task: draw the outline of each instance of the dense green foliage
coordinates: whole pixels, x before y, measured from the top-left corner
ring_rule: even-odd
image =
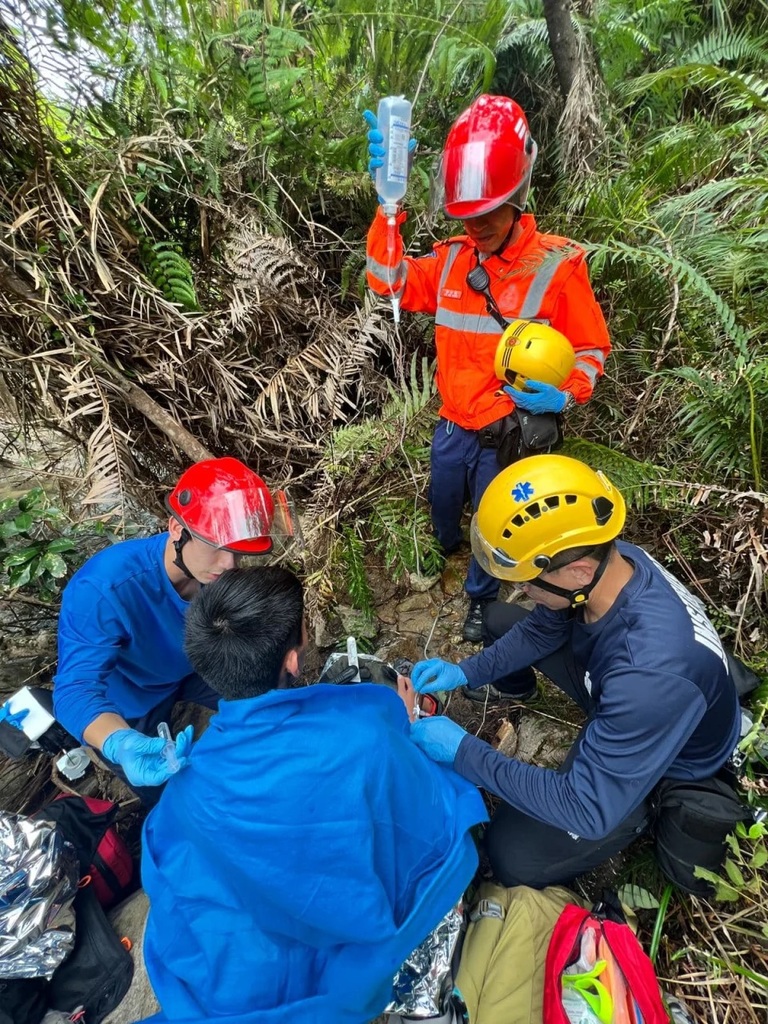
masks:
[[[705,599],[721,634],[760,671],[766,668],[768,340],[768,2],[764,0],[573,0],[573,23],[580,41],[580,68],[567,103],[560,94],[541,0],[324,0],[296,5],[236,0],[190,5],[187,0],[0,0],[0,401],[4,416],[54,425],[85,446],[84,500],[102,510],[137,485],[164,490],[183,464],[207,452],[239,454],[271,481],[291,484],[302,505],[310,613],[352,602],[375,635],[376,571],[415,589],[441,568],[426,509],[428,446],[436,411],[429,318],[406,316],[395,330],[387,305],[364,296],[364,239],[375,208],[361,114],[384,94],[402,91],[414,100],[414,135],[420,140],[406,199],[408,250],[416,254],[456,228],[430,211],[430,173],[452,119],[483,89],[511,94],[523,104],[540,147],[531,198],[540,226],[588,244],[593,284],[607,316],[615,351],[593,401],[570,418],[566,450],[609,472],[634,506],[630,538],[647,546]],[[651,949],[660,964],[671,921],[687,937],[668,951],[667,971],[707,981],[706,1014],[725,971],[727,1019],[755,1021],[765,983],[765,831],[759,826],[733,838],[719,895],[741,900],[739,913],[726,923],[665,894],[637,906],[658,907]],[[0,504],[0,592],[51,601],[81,539],[38,492]],[[753,756],[747,786],[752,801],[765,800],[765,685],[754,700],[755,728],[745,742]],[[638,862],[640,887],[663,889]]]
[[[611,470],[666,543],[671,559],[687,563],[693,576],[714,560],[723,627],[752,654],[765,599],[762,500],[768,408],[767,284],[768,14],[763,0],[596,0],[575,5],[574,21],[583,49],[578,94],[563,108],[539,0],[449,3],[439,0],[362,5],[356,0],[326,0],[306,6],[100,0],[90,3],[35,0],[23,12],[8,6],[1,81],[10,103],[0,158],[9,236],[3,252],[15,274],[36,290],[44,280],[52,297],[35,314],[35,337],[19,338],[18,323],[33,323],[17,292],[2,321],[5,350],[28,359],[43,348],[55,369],[41,381],[19,362],[8,383],[23,411],[40,398],[68,406],[70,422],[90,444],[92,489],[101,474],[119,482],[148,470],[160,480],[172,465],[164,439],[113,399],[127,377],[212,451],[234,451],[299,480],[320,523],[312,542],[353,581],[362,553],[383,555],[396,574],[436,569],[424,514],[425,452],[435,401],[393,420],[391,386],[409,395],[411,355],[429,353],[430,323],[414,317],[394,332],[384,308],[361,304],[364,234],[376,201],[367,175],[362,111],[386,92],[403,91],[415,100],[414,133],[420,142],[407,198],[410,250],[421,251],[451,226],[429,215],[429,177],[449,123],[470,98],[485,88],[504,91],[523,102],[541,147],[531,200],[542,225],[589,244],[593,281],[610,323],[616,353],[570,449]],[[372,467],[386,469],[384,488],[370,486]],[[353,584],[357,600],[369,603],[364,586]]]

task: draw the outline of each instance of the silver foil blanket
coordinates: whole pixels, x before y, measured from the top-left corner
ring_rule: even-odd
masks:
[[[0,811],[0,978],[49,977],[74,948],[75,917],[72,904],[77,891],[79,871],[74,850],[51,824]]]
[[[438,925],[405,961],[396,975],[393,984],[394,997],[384,1012],[399,1014],[418,1019],[440,1016],[444,1011],[446,1001],[453,988],[451,965],[453,954],[462,927],[462,910],[459,904],[449,912]]]

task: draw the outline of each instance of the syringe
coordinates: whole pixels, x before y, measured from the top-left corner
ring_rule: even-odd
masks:
[[[165,741],[165,746],[163,750],[163,755],[167,763],[168,769],[172,774],[178,772],[180,767],[176,752],[176,745],[171,735],[170,728],[166,722],[161,722],[158,726],[158,736]]]

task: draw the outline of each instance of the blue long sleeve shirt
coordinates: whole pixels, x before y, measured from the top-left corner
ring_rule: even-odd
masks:
[[[58,670],[54,678],[54,708],[57,719],[76,737],[82,738],[84,730],[101,713],[116,713],[127,719],[140,718],[181,687],[182,683],[194,673],[183,649],[184,616],[188,605],[173,588],[164,565],[164,554],[168,533],[147,538],[123,541],[93,555],[73,577],[63,592],[58,631]]]
[[[530,665],[567,644],[572,648],[591,699],[590,716],[569,769],[560,773],[507,758],[473,735],[463,738],[454,765],[461,774],[536,819],[589,839],[601,839],[621,823],[664,777],[695,780],[711,777],[722,767],[738,741],[740,718],[738,699],[721,643],[700,602],[641,548],[619,541],[619,552],[634,565],[634,573],[610,610],[595,623],[587,623],[567,612],[555,612],[540,606],[490,647],[460,663],[471,687],[478,687]]]

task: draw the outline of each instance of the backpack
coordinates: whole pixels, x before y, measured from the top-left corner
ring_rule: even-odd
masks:
[[[544,1024],[668,1024],[670,1015],[665,1009],[653,966],[625,919],[617,900],[611,898],[589,910],[573,905],[566,906],[555,924],[546,958],[543,1015]]]
[[[469,912],[469,921],[455,978],[454,998],[463,1004],[459,1019],[474,1024],[535,1024],[543,1019],[546,956],[553,930],[566,907],[578,899],[568,888],[556,887],[537,890],[523,886],[507,888],[485,881],[479,888],[476,899]],[[586,913],[582,907],[573,907],[579,912]]]
[[[81,875],[90,878],[96,897],[103,908],[108,909],[127,893],[133,878],[134,867],[133,860],[125,843],[112,826],[118,811],[117,805],[109,801],[88,797],[61,794],[34,816],[55,823],[65,839],[74,847],[79,860]]]
[[[73,951],[54,973],[48,988],[48,1007],[66,1014],[79,1013],[86,1024],[99,1024],[121,1001],[129,989],[133,975],[133,962],[129,952],[130,943],[116,935],[105,914],[105,909],[126,894],[133,877],[133,862],[127,847],[112,826],[119,808],[114,803],[89,797],[62,794],[34,816],[54,823],[63,836],[75,849],[82,877],[74,903],[75,919],[75,945]]]

